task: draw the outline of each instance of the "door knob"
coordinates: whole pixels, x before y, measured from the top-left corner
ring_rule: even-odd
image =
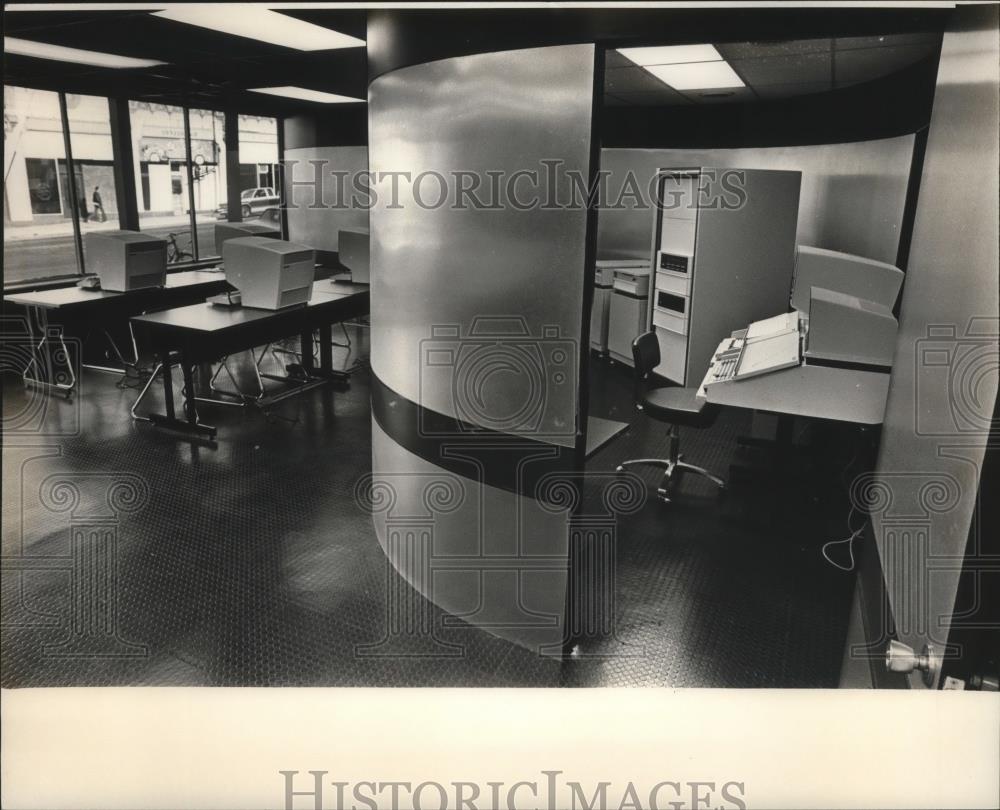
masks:
[[[924,684],[929,687],[933,685],[941,664],[940,657],[935,651],[932,645],[925,644],[921,654],[917,655],[911,647],[901,642],[894,640],[889,643],[886,652],[886,666],[889,671],[909,674],[916,670],[922,672]]]

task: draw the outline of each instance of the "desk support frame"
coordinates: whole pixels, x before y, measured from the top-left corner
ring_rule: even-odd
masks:
[[[47,392],[57,391],[70,400],[76,389],[77,379],[74,371],[71,357],[61,328],[49,326],[47,312],[43,307],[31,308],[36,313],[34,319],[29,315],[27,322],[30,342],[32,347],[31,356],[22,374],[22,378],[26,386],[36,386]],[[45,380],[32,376],[31,370],[34,365],[41,370],[43,364],[40,358],[44,358],[44,366],[49,377],[54,373],[54,359],[45,345],[57,338],[69,375],[69,382],[63,383],[57,381]],[[41,336],[36,345],[35,340],[35,318]]]

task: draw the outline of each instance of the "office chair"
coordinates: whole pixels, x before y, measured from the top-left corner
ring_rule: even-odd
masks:
[[[649,383],[652,372],[659,364],[661,359],[659,345],[655,332],[647,332],[637,337],[631,344],[635,369],[635,400],[637,409],[655,419],[669,424],[668,443],[668,457],[664,459],[638,459],[625,461],[617,467],[617,472],[631,466],[646,464],[664,468],[665,472],[657,490],[658,497],[668,504],[671,500],[671,487],[675,480],[685,473],[697,474],[711,480],[721,490],[725,490],[726,484],[721,478],[703,468],[684,462],[679,450],[678,428],[682,425],[691,427],[706,428],[713,424],[717,415],[717,408],[696,398],[697,389],[670,386],[650,387]]]

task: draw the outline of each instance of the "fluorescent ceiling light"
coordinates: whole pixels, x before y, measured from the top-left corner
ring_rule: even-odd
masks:
[[[292,86],[284,86],[280,87],[260,88],[249,88],[248,91],[259,93],[321,103],[359,103],[365,100],[310,89]]]
[[[744,87],[744,83],[728,63],[724,61],[648,66],[645,69],[677,91]]]
[[[744,82],[711,44],[687,45],[619,49],[620,53],[677,91],[745,87]]]
[[[160,61],[123,56],[73,48],[10,37],[4,37],[4,51],[11,54],[110,68],[143,68],[166,64]]]
[[[304,51],[324,50],[365,46],[366,41],[253,4],[207,4],[186,4],[155,12],[154,16],[268,43]]]
[[[715,47],[709,44],[666,46],[617,49],[618,52],[639,66],[701,62],[721,61],[722,57],[718,52]]]

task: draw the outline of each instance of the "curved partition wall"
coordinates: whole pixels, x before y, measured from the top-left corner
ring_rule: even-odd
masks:
[[[285,176],[288,180],[287,210],[289,240],[312,247],[319,252],[339,254],[339,234],[341,230],[368,231],[368,209],[350,197],[351,180],[368,170],[368,151],[366,146],[311,146],[286,149],[284,154]],[[344,181],[338,184],[334,172],[343,173]]]
[[[588,213],[585,206],[543,206],[548,194],[568,201],[574,174],[587,181],[591,173],[595,46],[573,45],[457,57],[398,69],[374,78],[369,89],[369,143],[377,200],[371,212],[373,425],[373,478],[368,491],[379,540],[393,565],[413,587],[450,613],[527,646],[558,653],[564,634],[571,500],[563,484],[577,468],[583,440],[580,384],[581,348],[587,341]],[[390,623],[389,647],[428,628],[420,607],[399,605],[389,607],[400,621]],[[545,172],[550,161],[559,161],[554,185],[534,181],[524,172]],[[457,197],[456,188],[476,185],[475,199]]]
[[[601,171],[607,173],[608,197],[611,203],[629,189],[625,181],[631,172],[638,181],[636,187],[647,204],[650,179],[661,167],[688,166],[741,167],[801,171],[802,177],[797,235],[798,243],[860,255],[889,263],[896,263],[915,139],[912,133],[897,137],[866,141],[799,146],[777,146],[722,149],[601,149]],[[598,229],[598,254],[600,258],[648,258],[654,213],[651,207],[639,211],[632,205],[620,209],[608,204],[601,206]]]
[[[979,626],[989,614],[980,595],[968,603],[959,597],[963,554],[966,566],[984,566],[992,558],[984,517],[987,489],[980,490],[987,448],[996,444],[1000,322],[997,311],[1000,283],[997,252],[999,207],[994,182],[1000,172],[1000,44],[998,7],[969,6],[956,9],[943,41],[932,125],[929,130],[908,269],[904,284],[894,363],[875,474],[851,493],[869,512],[897,638],[919,652],[928,644],[950,661],[963,661],[961,634]],[[929,685],[914,671],[909,682],[915,689]],[[970,589],[977,593],[988,580],[969,578]]]

